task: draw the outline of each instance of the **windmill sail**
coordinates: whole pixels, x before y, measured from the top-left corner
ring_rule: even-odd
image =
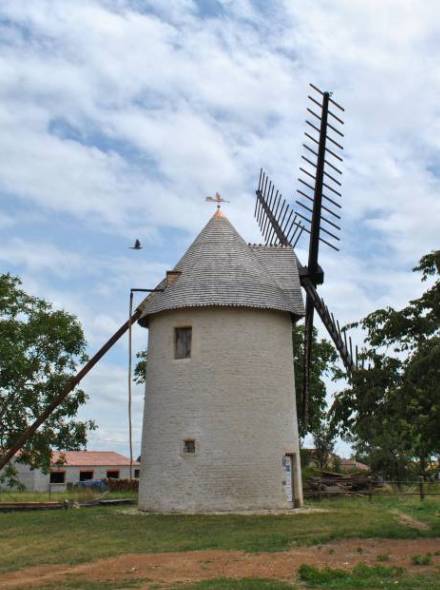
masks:
[[[300,265],[301,283],[306,292],[306,309],[304,335],[304,361],[303,422],[308,423],[308,404],[310,384],[310,370],[312,358],[313,325],[315,309],[321,319],[339,353],[346,370],[350,374],[355,365],[351,339],[348,339],[318,293],[316,287],[324,281],[324,273],[318,262],[320,242],[338,251],[341,211],[340,192],[342,171],[338,167],[343,160],[341,153],[343,147],[340,142],[344,135],[340,127],[345,123],[334,111],[345,111],[331,96],[330,92],[323,92],[311,84],[315,96],[309,96],[312,105],[307,108],[308,116],[306,123],[303,163],[300,168],[299,182],[301,187],[297,191],[301,198],[295,202],[301,209],[293,210],[283,198],[265,172],[261,170],[258,184],[255,214],[263,236],[267,244],[280,244],[296,246],[300,237],[304,231],[310,235],[308,261],[306,266]]]
[[[273,244],[291,245],[295,247],[304,228],[300,220],[296,217],[292,208],[286,202],[287,216],[282,215],[284,222],[276,212],[275,199],[271,198],[270,192],[275,191],[274,186],[265,172],[261,169],[256,194],[255,215],[267,244]],[[301,283],[328,332],[333,341],[336,348],[347,371],[350,372],[355,364],[353,356],[350,352],[350,337],[346,344],[341,328],[318,293],[316,287],[308,275],[308,269],[299,262],[299,267]]]
[[[276,193],[274,185],[262,168],[261,168],[256,196],[255,216],[267,245],[292,245],[295,247],[301,235],[304,228],[300,220],[277,189]]]
[[[348,352],[339,332],[335,331],[325,312],[325,308],[320,306],[311,289],[324,281],[324,274],[318,262],[320,241],[335,250],[340,250],[335,244],[341,240],[338,236],[341,204],[337,200],[342,196],[340,192],[341,183],[339,179],[343,173],[335,164],[343,161],[337,150],[343,150],[339,138],[344,136],[339,127],[345,123],[330,108],[331,104],[343,111],[342,107],[332,100],[329,92],[322,92],[316,86],[310,85],[318,99],[308,95],[312,107],[307,107],[308,118],[305,120],[309,130],[305,132],[306,142],[303,144],[307,155],[302,155],[304,165],[300,167],[301,174],[298,180],[305,189],[299,189],[302,200],[295,201],[310,217],[296,210],[296,214],[305,222],[305,229],[310,235],[307,274],[309,280],[306,299],[306,311],[304,333],[304,358],[303,417],[305,423],[308,419],[308,403],[310,392],[310,374],[312,355],[314,309],[325,319],[324,324],[332,337],[345,365],[349,364]],[[304,199],[311,203],[311,207],[305,204]],[[330,123],[332,116],[334,124]],[[319,129],[314,123],[319,123]]]
[[[296,190],[302,199],[295,201],[302,209],[296,211],[296,215],[305,223],[304,230],[310,234],[308,269],[310,273],[317,272],[319,247],[320,241],[335,250],[339,250],[336,243],[340,241],[338,233],[341,229],[339,223],[341,219],[340,213],[341,207],[340,199],[342,195],[340,191],[342,171],[338,168],[339,162],[343,161],[340,151],[344,150],[340,142],[344,135],[340,128],[344,123],[342,119],[333,112],[332,107],[344,111],[342,107],[332,99],[329,92],[322,92],[315,86],[311,84],[311,88],[319,95],[319,100],[309,95],[312,107],[306,108],[309,116],[306,120],[309,129],[305,133],[306,140],[303,144],[306,153],[301,156],[304,163],[300,168],[300,175],[298,179],[301,188]],[[319,124],[319,129],[310,119],[310,114]]]

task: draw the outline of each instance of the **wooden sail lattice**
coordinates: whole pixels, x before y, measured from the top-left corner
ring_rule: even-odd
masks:
[[[330,92],[323,92],[312,84],[310,86],[315,95],[308,95],[311,105],[307,107],[307,114],[304,148],[306,153],[301,156],[303,161],[298,179],[300,186],[297,191],[301,198],[295,201],[301,209],[294,210],[286,201],[265,172],[261,169],[256,194],[255,216],[266,243],[296,246],[304,231],[310,235],[308,259],[306,266],[299,262],[300,280],[306,294],[306,305],[304,335],[304,383],[302,395],[303,417],[304,424],[308,422],[308,402],[310,394],[310,373],[312,361],[313,324],[315,310],[325,327],[337,350],[347,373],[351,375],[358,362],[357,346],[354,351],[352,340],[340,326],[317,291],[317,286],[324,281],[324,273],[319,264],[319,246],[321,242],[338,252],[340,238],[342,172],[339,167],[343,160],[341,138],[345,137],[341,129],[345,122],[332,109],[343,112],[344,108],[333,99]]]

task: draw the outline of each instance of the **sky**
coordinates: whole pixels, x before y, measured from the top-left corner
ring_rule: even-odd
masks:
[[[344,106],[343,214],[340,253],[322,247],[320,259],[327,279],[319,292],[341,323],[355,321],[381,306],[400,307],[423,291],[418,276],[411,271],[421,256],[439,247],[440,187],[440,7],[436,0],[317,0],[273,1],[253,0],[2,0],[0,6],[0,271],[21,276],[25,290],[77,315],[83,325],[91,355],[127,318],[130,287],[151,288],[171,269],[214,212],[205,197],[219,191],[228,202],[224,212],[246,241],[261,241],[253,212],[259,168],[264,167],[290,204],[295,200],[309,82],[334,93],[334,99]],[[127,452],[127,338],[123,339],[82,383],[90,398],[80,415],[95,420],[100,428],[89,436],[89,449]],[[134,388],[134,427],[135,453],[140,448],[143,390]],[[134,350],[146,348],[147,332],[138,326],[134,330]],[[299,258],[306,260],[307,238],[304,234],[298,246]],[[139,252],[127,248],[138,237],[145,247]]]

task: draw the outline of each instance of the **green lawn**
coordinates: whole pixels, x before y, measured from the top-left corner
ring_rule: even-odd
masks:
[[[403,570],[383,567],[371,567],[360,565],[347,572],[335,569],[319,569],[303,565],[296,580],[292,583],[279,581],[247,578],[236,580],[220,578],[191,584],[180,584],[171,588],[166,586],[167,590],[302,590],[306,589],[349,590],[390,590],[398,588],[402,590],[440,590],[440,576],[433,574],[409,574]],[[145,580],[125,580],[117,582],[93,582],[82,580],[63,581],[62,589],[67,590],[118,590],[145,587]],[[60,587],[58,582],[53,584],[39,587],[39,590],[58,590]],[[149,584],[150,590],[159,590],[165,586],[158,584]]]
[[[0,573],[38,564],[77,563],[127,553],[157,552],[212,549],[255,551],[281,551],[300,545],[320,543],[335,539],[355,537],[398,538],[440,537],[440,501],[432,499],[421,503],[416,498],[381,498],[370,503],[365,499],[353,499],[325,501],[313,506],[329,511],[277,516],[211,516],[145,515],[127,507],[102,507],[51,511],[0,513]],[[397,509],[430,526],[427,530],[418,530],[402,524],[394,512]]]
[[[217,579],[190,585],[177,586],[172,590],[298,590],[307,588],[314,589],[343,590],[355,590],[359,589],[372,590],[389,590],[398,588],[405,590],[440,590],[440,577],[436,575],[410,575],[403,571],[394,571],[390,568],[369,568],[365,566],[358,566],[351,572],[342,572],[338,570],[329,570],[321,571],[309,567],[307,577],[302,570],[297,580],[293,583],[280,582],[268,580],[255,580],[249,579],[237,580]]]
[[[343,590],[362,589],[375,590],[379,588],[389,590],[395,587],[406,590],[440,590],[440,575],[428,574],[408,574],[404,569],[383,566],[371,567],[360,564],[350,571],[343,571],[336,569],[326,568],[320,569],[304,565],[300,568],[298,578],[304,588],[324,588],[328,590]]]

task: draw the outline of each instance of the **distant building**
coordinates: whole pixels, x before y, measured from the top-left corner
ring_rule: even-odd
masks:
[[[64,491],[68,484],[74,484],[82,481],[108,479],[128,479],[130,475],[130,460],[121,454],[111,451],[53,451],[52,459],[49,473],[44,473],[39,469],[32,469],[27,465],[15,463],[14,467],[17,471],[17,477],[28,491]],[[137,479],[140,474],[140,466],[139,462],[133,462],[133,477]]]

